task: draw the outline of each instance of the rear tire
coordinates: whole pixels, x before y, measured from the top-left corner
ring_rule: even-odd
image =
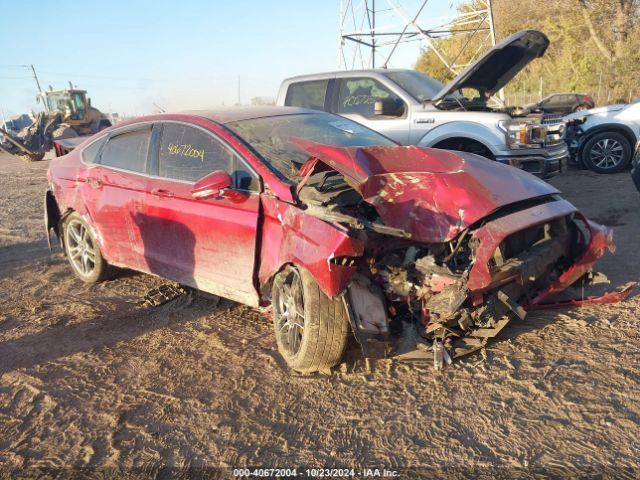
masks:
[[[86,283],[95,283],[105,279],[109,276],[110,270],[100,251],[98,242],[86,221],[77,213],[73,211],[64,221],[62,230],[63,236],[65,253],[71,265],[76,276]]]
[[[581,158],[584,165],[591,170],[603,174],[616,173],[625,169],[631,160],[632,154],[631,144],[624,135],[616,132],[603,132],[595,135],[586,142],[582,150]]]
[[[275,276],[273,287],[273,321],[279,351],[291,369],[304,373],[330,369],[339,362],[345,350],[350,329],[346,310],[341,298],[331,299],[323,293],[311,275],[305,269],[289,266]]]

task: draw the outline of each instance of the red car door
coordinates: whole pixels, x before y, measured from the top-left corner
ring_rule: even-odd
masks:
[[[141,242],[134,228],[134,218],[143,207],[148,179],[146,171],[151,135],[151,123],[133,125],[112,133],[100,151],[95,163],[86,168],[78,180],[83,184],[81,188],[83,200],[101,240],[103,252],[108,261],[116,265],[139,269],[143,266]]]
[[[175,122],[163,122],[157,150],[157,174],[147,182],[145,211],[137,216],[135,223],[142,241],[146,271],[150,272],[196,288],[250,304],[258,304],[258,295],[254,283],[254,275],[259,207],[259,182],[257,176],[239,155],[214,134],[198,126]],[[217,170],[222,170],[234,177],[233,196],[202,199],[192,197],[191,192],[195,181]]]

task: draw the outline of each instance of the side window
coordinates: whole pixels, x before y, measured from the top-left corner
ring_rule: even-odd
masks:
[[[101,148],[105,142],[108,137],[107,134],[100,139],[92,143],[83,149],[82,154],[82,158],[85,163],[91,164],[97,162],[97,156]]]
[[[374,107],[377,100],[392,102],[399,106],[405,105],[402,99],[392,92],[385,86],[373,79],[369,78],[348,78],[341,80],[338,95],[336,113],[348,113],[359,114],[366,118],[374,118]]]
[[[563,102],[563,97],[565,96],[559,95],[555,95],[551,97],[545,102],[546,105],[553,106],[561,105]]]
[[[119,134],[110,138],[101,154],[100,163],[104,165],[142,173],[145,172],[147,159],[148,155],[151,131],[150,127],[144,129],[127,132]]]
[[[225,171],[233,177],[235,188],[246,190],[258,190],[258,181],[255,175],[250,171],[233,151],[213,135],[197,128],[182,124],[172,123],[166,123],[163,127],[158,157],[159,165],[159,176],[182,181],[194,182],[214,171],[219,170]]]
[[[319,110],[324,110],[325,99],[329,80],[324,80],[312,81],[290,84],[287,91],[285,102],[285,106],[292,106],[301,107]]]

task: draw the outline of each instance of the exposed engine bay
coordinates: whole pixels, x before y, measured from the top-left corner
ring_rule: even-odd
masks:
[[[482,348],[514,318],[524,319],[527,307],[540,303],[550,291],[561,290],[578,279],[589,275],[589,267],[574,273],[571,267],[585,255],[593,240],[589,222],[567,202],[555,195],[545,195],[504,206],[469,226],[446,242],[426,243],[412,239],[412,232],[386,224],[371,201],[367,201],[345,176],[321,163],[303,166],[300,173],[306,177],[298,187],[298,197],[308,213],[347,229],[365,243],[365,254],[361,257],[332,258],[333,267],[355,269],[345,293],[345,300],[356,336],[367,356],[394,356],[409,360],[433,357],[435,367],[440,368],[451,360]]]

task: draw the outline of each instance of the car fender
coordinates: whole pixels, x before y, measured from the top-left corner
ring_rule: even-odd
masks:
[[[580,127],[582,132],[578,135],[577,142],[577,151],[580,155],[584,146],[587,141],[595,135],[602,132],[611,131],[616,131],[622,133],[629,140],[631,148],[633,149],[638,140],[638,136],[631,127],[622,123],[615,123],[611,122],[603,123],[599,123],[589,126],[587,121]]]
[[[78,194],[73,181],[69,179],[58,179],[58,182],[53,184],[53,190],[47,190],[45,197],[45,223],[48,235],[52,228],[57,235],[64,250],[64,237],[61,227],[67,217],[74,212],[78,213],[88,225],[93,235],[98,241],[101,253],[108,262],[111,257],[109,249],[104,241],[104,237],[94,221],[89,210],[86,205],[82,196]]]
[[[481,124],[473,122],[464,122],[456,121],[442,124],[435,127],[428,131],[419,141],[417,145],[421,147],[432,147],[445,140],[452,138],[467,138],[476,141],[480,143],[490,150],[493,155],[499,155],[502,151],[506,149],[504,134],[496,128],[493,129]]]
[[[323,292],[332,298],[341,293],[350,277],[357,271],[356,266],[343,260],[361,256],[364,251],[364,243],[350,236],[347,231],[306,213],[295,206],[265,195],[262,199],[263,215],[262,227],[259,236],[259,252],[258,281],[259,291],[264,294],[268,293],[271,281],[276,274],[287,265],[295,265],[303,267],[310,273]]]

